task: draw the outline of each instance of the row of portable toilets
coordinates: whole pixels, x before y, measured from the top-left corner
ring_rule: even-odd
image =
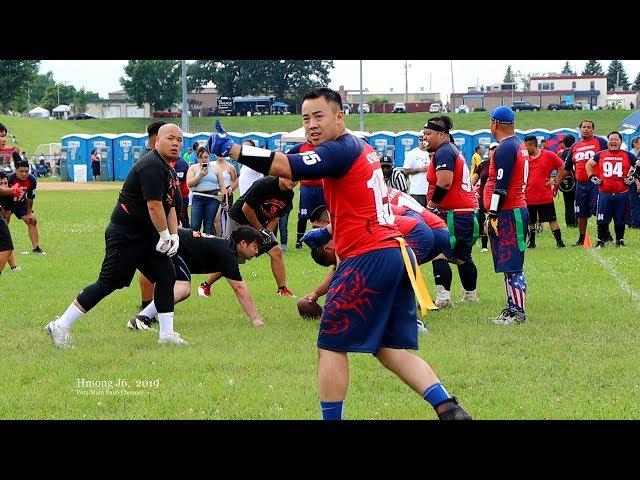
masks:
[[[122,134],[70,134],[61,138],[61,176],[63,180],[74,181],[77,166],[84,165],[82,172],[86,170],[87,180],[92,180],[91,153],[95,148],[99,151],[101,162],[101,180],[125,180],[131,168],[145,150],[148,138],[147,134],[126,133]],[[418,142],[418,132],[412,131],[393,132],[387,131],[370,132],[354,131],[352,133],[364,139],[377,150],[392,157],[396,166],[402,166],[406,152],[416,147]],[[462,130],[451,130],[455,143],[469,165],[476,145],[488,146],[494,140],[487,128],[473,132]],[[283,143],[280,138],[288,132],[277,132],[270,134],[258,132],[241,133],[229,132],[229,136],[237,143],[252,139],[259,147],[286,152],[295,143]],[[516,130],[516,135],[522,139],[528,135],[534,135],[540,140],[547,140],[547,148],[554,150],[565,135],[572,134],[576,139],[580,138],[579,130],[563,128],[549,131],[545,129]],[[195,142],[206,143],[210,132],[200,132],[195,134],[185,133],[181,155]],[[631,139],[636,133],[630,129],[621,132],[627,145],[631,145]]]

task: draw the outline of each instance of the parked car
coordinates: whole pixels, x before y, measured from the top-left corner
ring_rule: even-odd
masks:
[[[430,104],[429,111],[431,113],[437,113],[441,112],[442,108],[442,104],[437,102]]]
[[[358,112],[359,114],[362,110],[362,113],[366,114],[370,113],[370,106],[366,103],[365,103],[358,107]]]
[[[97,117],[89,115],[85,113],[77,113],[79,114],[69,116],[67,119],[70,120],[81,120],[96,119]]]
[[[520,101],[514,101],[511,107],[511,109],[517,112],[522,110],[523,111],[525,110],[536,111],[540,110],[540,105],[534,104],[528,102]]]
[[[456,113],[469,113],[469,107],[466,105],[462,104],[457,107],[456,109]]]
[[[351,113],[351,109],[349,104],[347,103],[343,103],[342,105],[342,109],[345,114],[349,114]]]
[[[582,105],[575,103],[571,101],[562,101],[558,103],[552,103],[548,105],[547,109],[552,111],[563,110],[582,110]]]
[[[397,103],[395,103],[393,107],[393,113],[406,113],[406,107],[405,103],[399,102]]]

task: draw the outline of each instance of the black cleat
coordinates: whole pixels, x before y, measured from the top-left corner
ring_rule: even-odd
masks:
[[[46,255],[46,253],[42,250],[40,246],[36,246],[38,247],[33,248],[32,252],[34,253]]]
[[[616,247],[622,247],[626,246],[623,239],[621,239],[616,241]]]
[[[153,323],[155,323],[152,319],[146,316],[142,315],[136,315],[127,322],[127,327],[132,330],[136,330],[141,331],[148,330]]]
[[[536,244],[535,243],[531,243],[526,247],[529,249],[534,249],[536,248]]]
[[[440,404],[435,407],[436,412],[440,420],[472,420],[472,418],[458,403],[456,397],[453,397]]]
[[[301,242],[297,242],[295,245],[295,249],[302,249],[302,244]]]
[[[557,247],[560,248],[566,248],[566,246],[563,241],[559,241],[558,243],[557,241]]]
[[[571,245],[575,247],[577,246],[578,247],[582,247],[584,242],[584,240],[580,240],[579,238],[579,240],[575,242],[575,243]]]
[[[599,248],[600,249],[605,248],[605,242],[601,241],[603,240],[598,239],[595,245],[595,248]]]

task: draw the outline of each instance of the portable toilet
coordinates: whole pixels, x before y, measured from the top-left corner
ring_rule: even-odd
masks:
[[[632,139],[638,136],[637,130],[631,129],[624,129],[626,130],[621,130],[620,133],[622,137],[623,144],[627,144],[623,146],[625,146],[627,151],[630,151],[632,148]]]
[[[268,135],[267,142],[267,149],[274,151],[281,151],[282,144],[281,139],[282,135],[286,134],[288,132],[275,132]]]
[[[65,178],[70,181],[74,181],[74,166],[77,164],[82,164],[87,165],[90,170],[90,150],[88,150],[88,140],[91,135],[83,134],[70,134],[62,137],[61,140],[61,163],[60,168],[63,169],[66,163],[67,172],[64,176],[61,172],[61,178]]]
[[[139,158],[146,147],[146,135],[137,133],[124,133],[116,135],[113,141],[113,157],[114,179],[122,181],[126,179],[135,162]],[[133,155],[135,151],[138,155]],[[144,143],[144,148],[141,147]]]
[[[529,132],[529,130],[525,131],[519,129],[515,129],[515,133],[518,138],[522,141],[524,140],[525,136],[528,136],[526,135],[530,134],[525,132]]]
[[[545,129],[530,129],[528,130],[524,130],[523,132],[524,136],[523,138],[530,135],[535,135],[538,140],[538,146],[542,140],[546,140],[552,136],[550,135],[552,135],[550,131]]]
[[[93,180],[93,174],[91,168],[91,153],[94,149],[98,149],[99,157],[100,155],[101,173],[100,177],[103,182],[105,180],[114,181],[113,141],[117,135],[108,133],[90,135],[88,139],[88,149],[89,157],[87,161],[87,167],[88,171],[87,176],[87,180],[89,181]]]
[[[473,153],[474,143],[473,145],[474,135],[472,132],[465,130],[453,130],[449,133],[453,136],[455,145],[462,154],[463,155],[468,166],[472,165],[471,164],[471,160]]]
[[[197,132],[199,133],[194,133],[191,138],[188,147],[192,147],[191,146],[194,142],[198,142],[200,146],[206,146],[209,138],[211,134],[210,132]]]
[[[264,133],[260,132],[248,132],[243,135],[242,141],[251,140],[255,142],[257,147],[264,148],[268,148],[268,142],[269,134]]]
[[[396,134],[394,139],[395,149],[395,165],[402,166],[404,162],[406,152],[410,151],[418,146],[418,133],[411,131],[401,131]]]
[[[186,132],[183,132],[183,145],[180,154],[181,158],[187,150],[193,146],[194,140],[193,141],[194,134]]]
[[[376,150],[382,153],[382,154],[386,154],[387,149],[387,145],[395,145],[395,133],[388,131],[377,131],[365,136],[365,140]]]
[[[473,146],[473,151],[475,151],[476,146],[481,145],[483,148],[483,158],[488,158],[489,146],[491,143],[495,141],[489,129],[481,129],[473,132],[473,138],[472,142]]]

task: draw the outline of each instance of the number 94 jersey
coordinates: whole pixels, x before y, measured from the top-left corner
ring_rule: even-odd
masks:
[[[601,192],[609,194],[615,194],[628,191],[629,187],[624,182],[630,169],[636,162],[636,157],[632,154],[626,151],[621,150],[615,151],[603,150],[596,153],[593,159],[600,167],[599,178],[603,181],[598,187]]]
[[[441,210],[469,209],[478,209],[478,203],[477,198],[472,186],[468,167],[464,158],[457,148],[450,142],[446,142],[439,147],[434,154],[427,171],[427,179],[429,187],[428,194],[428,199],[431,199],[437,183],[437,172],[447,170],[453,172],[453,180],[449,190],[439,205]]]

